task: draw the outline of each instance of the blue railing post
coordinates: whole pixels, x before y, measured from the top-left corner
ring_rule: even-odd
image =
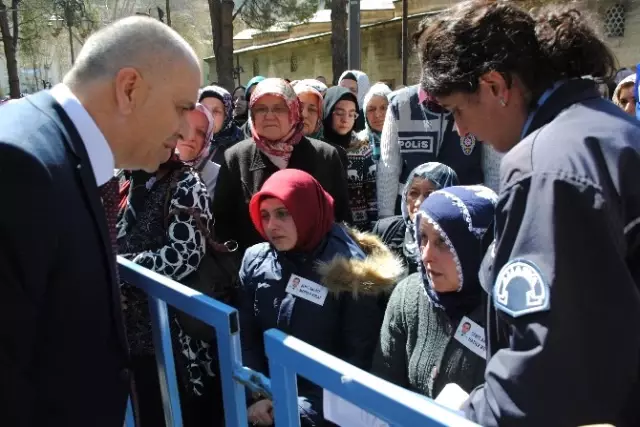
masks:
[[[278,415],[292,416],[292,397],[295,389],[291,383],[294,374],[299,374],[314,383],[393,426],[413,427],[417,426],[424,427],[479,427],[455,412],[441,406],[432,400],[378,378],[304,342],[275,329],[265,331],[264,338],[266,353],[271,366],[277,366],[276,375],[272,375],[271,382],[276,420],[276,425],[280,426]],[[285,426],[298,425],[287,422],[285,417]]]
[[[297,379],[296,372],[290,369],[282,363],[284,359],[269,358],[269,370],[271,377],[271,389],[274,401],[274,405],[275,425],[279,426],[300,427],[300,422],[298,406]]]
[[[183,423],[175,367],[167,304],[156,297],[149,295],[149,307],[151,316],[154,346],[156,357],[165,420],[167,427],[182,427]]]
[[[226,426],[247,426],[247,412],[244,387],[234,379],[234,373],[242,368],[241,348],[239,334],[239,321],[236,311],[232,315],[226,318],[226,324],[220,328],[216,328],[216,333],[218,349],[218,355],[223,395],[223,400]]]
[[[134,418],[132,405],[131,398],[129,398],[127,403],[127,407],[125,417],[125,427],[136,427]]]
[[[120,276],[123,280],[145,291],[149,296],[155,347],[157,351],[159,372],[166,372],[166,395],[171,396],[164,404],[166,414],[168,403],[179,402],[177,387],[170,385],[172,380],[176,384],[175,370],[169,329],[167,309],[165,301],[177,309],[183,311],[215,328],[217,339],[218,353],[221,375],[225,416],[225,425],[243,427],[247,425],[247,417],[244,386],[234,380],[234,373],[242,369],[238,315],[236,310],[197,291],[138,265],[119,256]],[[174,417],[181,414],[178,406],[177,410],[169,409]],[[163,333],[161,325],[165,327]],[[159,334],[158,340],[155,334]]]

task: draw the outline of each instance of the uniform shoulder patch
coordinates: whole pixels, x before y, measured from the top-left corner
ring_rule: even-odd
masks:
[[[538,267],[533,263],[524,259],[516,259],[510,261],[502,267],[497,276],[493,291],[493,302],[497,309],[513,317],[519,317],[525,315],[549,310],[550,306],[550,289]]]

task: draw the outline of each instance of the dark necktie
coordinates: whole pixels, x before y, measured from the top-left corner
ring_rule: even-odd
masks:
[[[100,192],[105,213],[112,251],[113,257],[115,258],[118,252],[117,241],[117,236],[116,225],[119,206],[119,181],[117,177],[113,177],[106,183],[100,186]],[[118,269],[116,265],[116,281],[119,282]]]

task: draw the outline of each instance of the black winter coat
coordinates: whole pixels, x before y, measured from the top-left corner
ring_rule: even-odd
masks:
[[[259,150],[252,139],[246,139],[229,148],[225,154],[225,160],[221,167],[216,184],[214,214],[216,238],[220,241],[236,240],[241,252],[253,245],[264,241],[255,229],[249,215],[249,203],[252,196],[258,191],[269,177],[279,170],[264,153]],[[334,199],[334,205],[336,222],[349,221],[351,216],[349,208],[346,173],[336,149],[324,142],[304,137],[295,147],[289,162],[288,168],[303,170],[313,176]]]

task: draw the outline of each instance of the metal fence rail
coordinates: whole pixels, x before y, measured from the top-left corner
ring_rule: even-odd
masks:
[[[280,426],[298,426],[296,374],[301,375],[316,384],[348,401],[393,426],[419,427],[444,427],[448,426],[465,427],[478,426],[456,413],[437,404],[432,400],[390,383],[366,372],[348,363],[278,330],[272,329],[265,333],[265,347],[269,362],[272,392],[276,398],[274,402],[275,425]]]
[[[141,267],[119,256],[120,278],[148,293],[160,384],[166,423],[170,427],[179,427],[183,426],[176,378],[167,304],[192,316],[212,326],[216,333],[226,427],[247,427],[245,387],[272,397],[276,424],[280,427],[300,426],[298,411],[296,375],[300,375],[394,426],[476,426],[457,414],[436,404],[431,400],[389,383],[305,343],[274,329],[265,332],[265,347],[270,369],[271,379],[242,366],[238,314],[236,310],[184,285]],[[130,403],[125,421],[127,427],[135,427]]]

